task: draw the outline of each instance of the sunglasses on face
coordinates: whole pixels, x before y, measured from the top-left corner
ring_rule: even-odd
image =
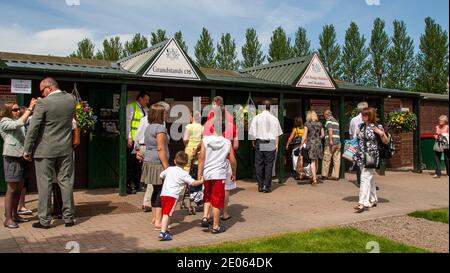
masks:
[[[15,112],[21,111],[20,110],[20,108],[14,108],[10,111]]]

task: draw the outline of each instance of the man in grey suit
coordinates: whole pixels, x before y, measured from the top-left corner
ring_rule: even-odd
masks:
[[[51,220],[51,199],[52,184],[55,173],[61,190],[63,202],[62,212],[65,226],[69,227],[74,225],[74,207],[73,194],[74,174],[73,170],[74,166],[73,158],[72,135],[72,122],[74,117],[76,105],[76,99],[72,95],[60,90],[56,81],[51,78],[46,78],[40,82],[40,90],[44,98],[39,100],[34,110],[33,117],[26,136],[24,148],[24,158],[30,162],[34,156],[39,197],[38,204],[38,212],[39,222],[33,224],[33,228],[41,228],[46,229],[50,228]]]

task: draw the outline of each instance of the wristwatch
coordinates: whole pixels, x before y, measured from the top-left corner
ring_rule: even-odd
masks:
[[[29,108],[25,109],[31,113],[34,112]]]

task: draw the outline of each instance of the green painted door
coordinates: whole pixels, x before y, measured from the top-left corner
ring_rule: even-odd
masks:
[[[91,132],[89,137],[88,152],[89,159],[88,170],[88,188],[118,187],[119,183],[119,112],[114,110],[114,96],[120,96],[120,90],[91,89],[89,92],[89,103],[94,109],[95,114],[98,118],[98,121],[93,132]]]

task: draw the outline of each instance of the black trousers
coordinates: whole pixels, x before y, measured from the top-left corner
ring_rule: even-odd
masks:
[[[272,175],[273,167],[275,160],[276,156],[276,152],[275,148],[274,141],[271,142],[259,140],[256,140],[255,151],[255,165],[257,182],[259,187],[265,187],[270,189],[272,185]]]
[[[444,152],[436,152],[435,150],[435,155],[436,171],[436,175],[440,176],[442,175],[441,166],[441,161],[442,153],[444,153],[444,158],[446,170],[446,174],[449,175],[449,150],[447,149],[448,150],[444,150]]]
[[[135,187],[133,188],[137,190],[141,188],[140,180],[141,176],[142,164],[136,159],[136,155],[132,153],[133,149],[127,148],[127,189],[131,189],[133,185]]]
[[[156,208],[161,208],[161,193],[163,185],[153,185],[153,190],[151,198],[151,207]],[[150,186],[149,184],[148,186]]]

